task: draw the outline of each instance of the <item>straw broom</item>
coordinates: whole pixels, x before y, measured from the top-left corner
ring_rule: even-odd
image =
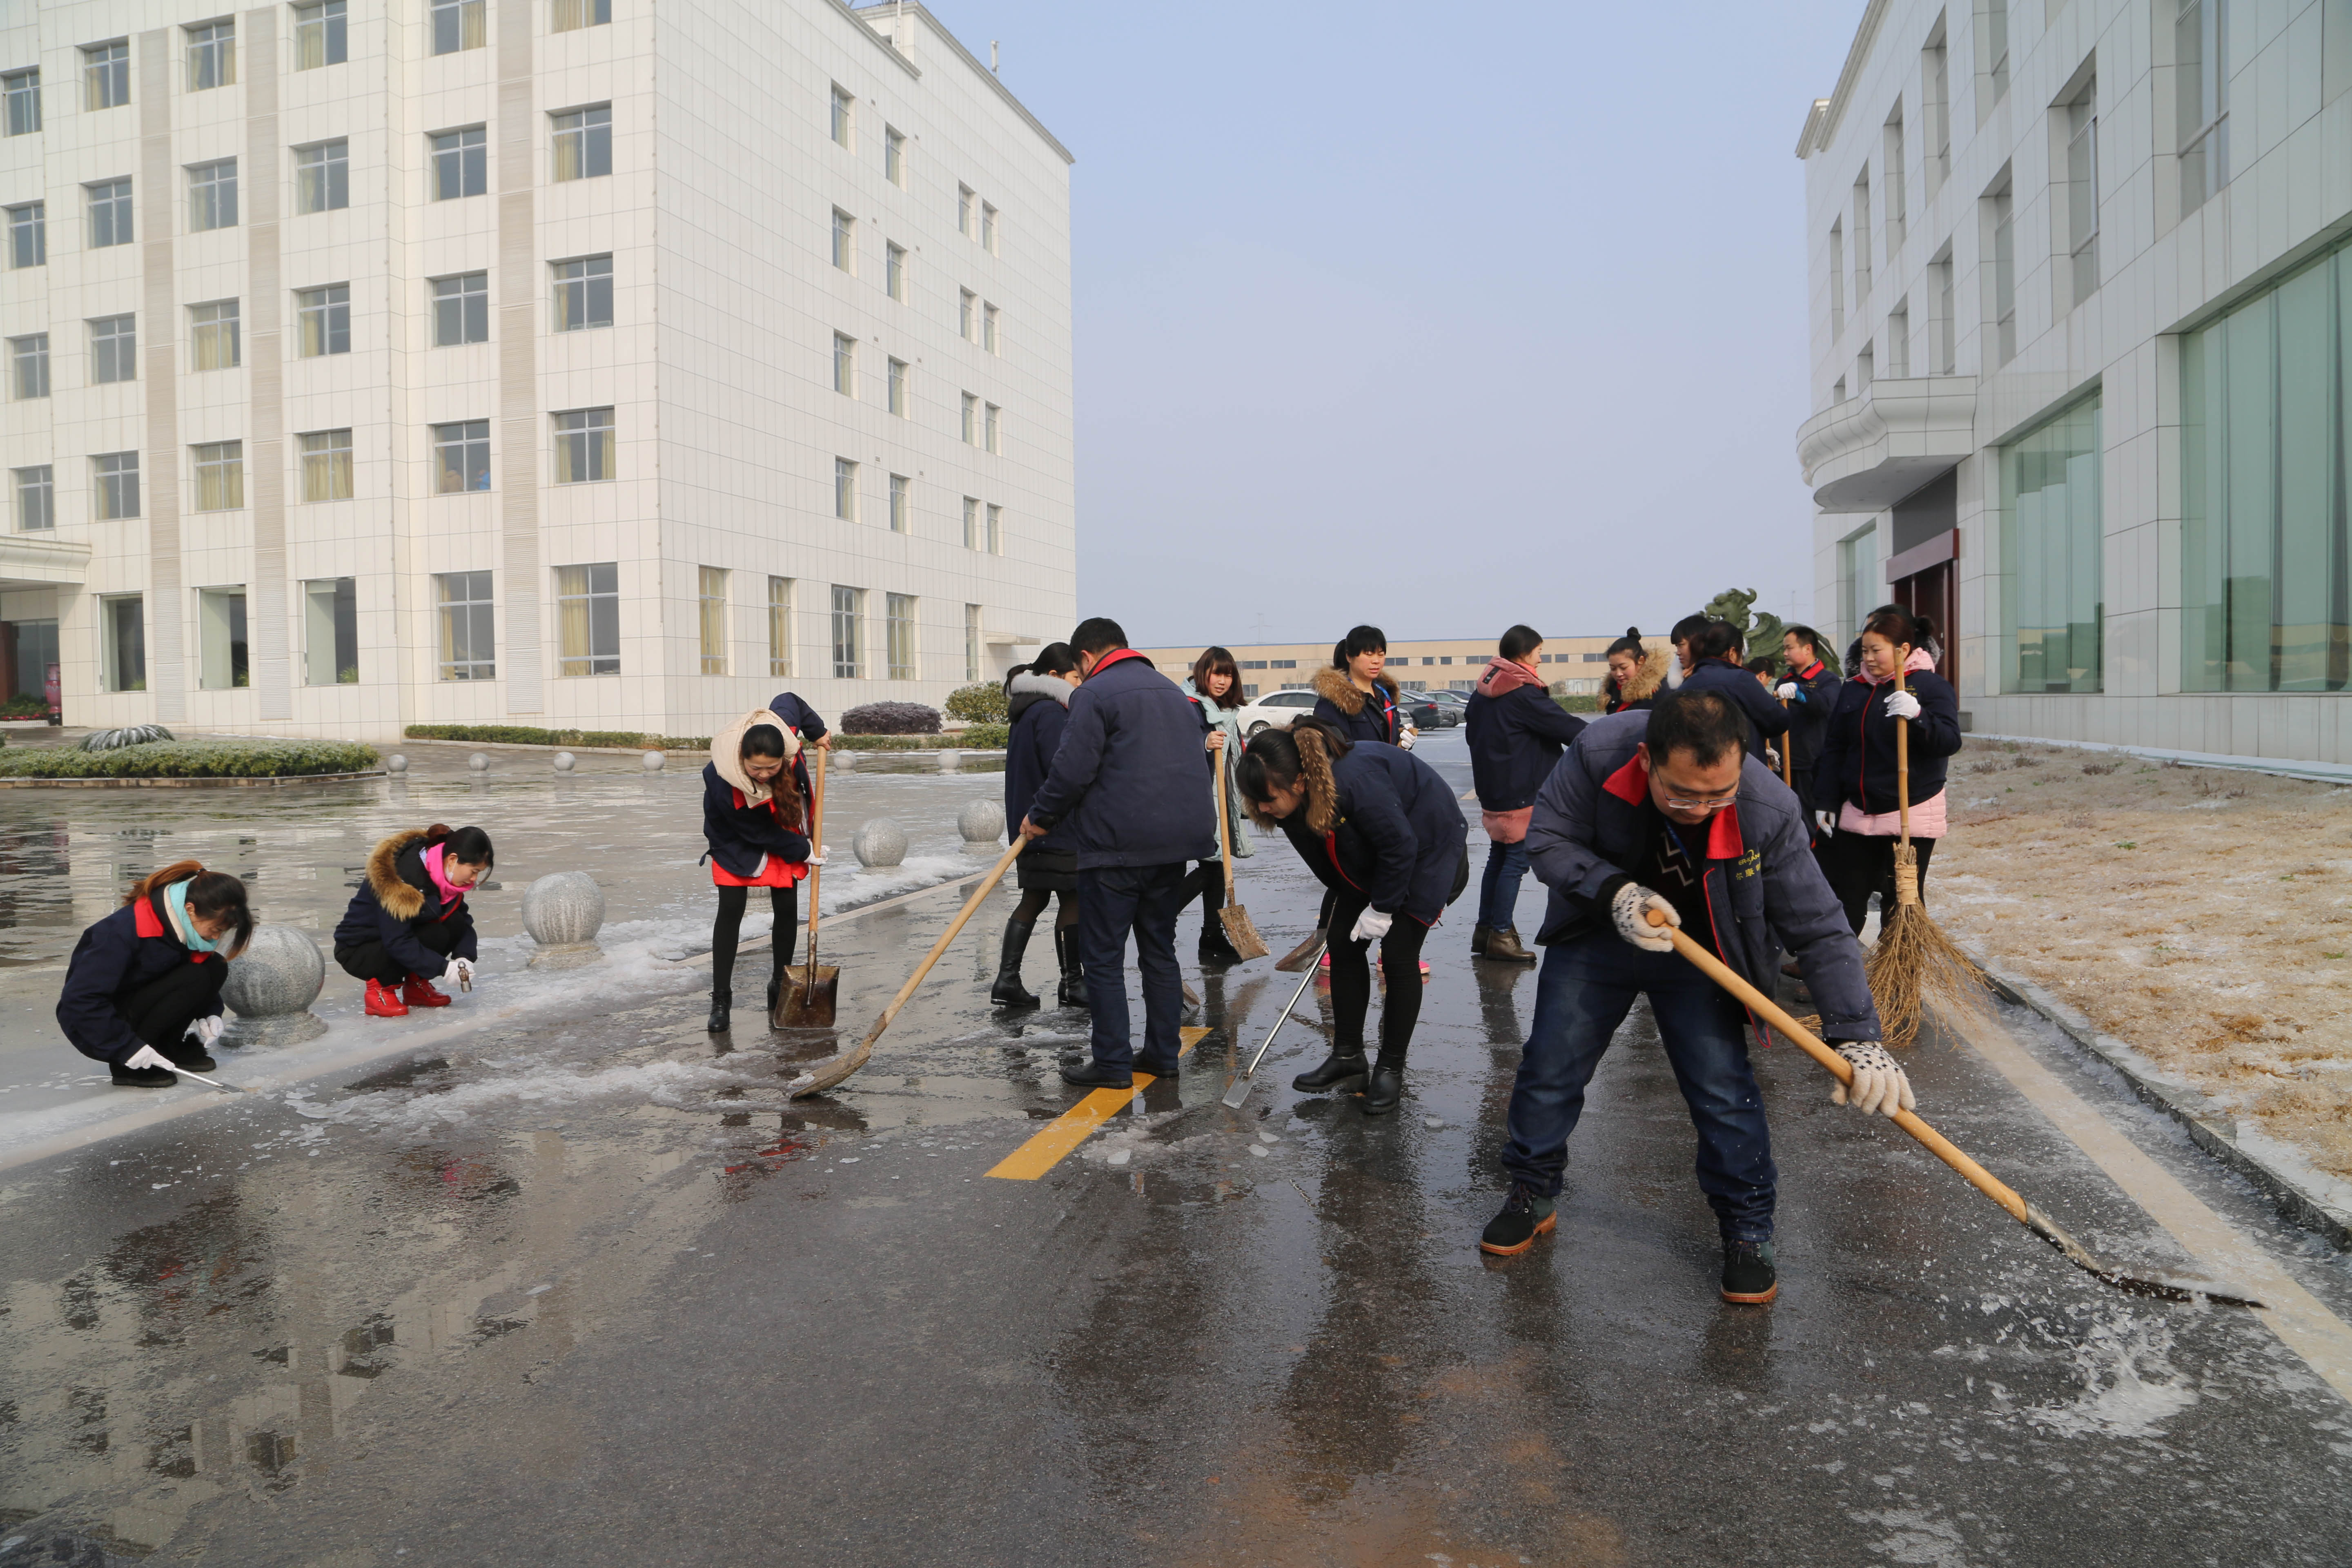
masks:
[[[1883,911],[1880,936],[1866,963],[1866,977],[1880,1017],[1884,1043],[1892,1049],[1914,1045],[1927,1003],[1974,1013],[1987,982],[1982,971],[1928,917],[1919,898],[1917,858],[1909,837],[1908,720],[1896,721],[1899,841],[1895,853],[1895,904],[1892,910]],[[1906,644],[1897,650],[1895,690],[1906,690],[1903,666],[1912,650]]]

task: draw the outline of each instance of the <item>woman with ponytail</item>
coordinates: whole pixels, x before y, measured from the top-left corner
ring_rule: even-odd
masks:
[[[1882,913],[1892,913],[1895,900],[1895,851],[1902,827],[1898,794],[1896,731],[1907,726],[1908,825],[1923,900],[1930,857],[1947,825],[1945,787],[1948,758],[1962,748],[1956,693],[1935,669],[1933,622],[1890,604],[1872,612],[1863,625],[1855,678],[1843,682],[1822,733],[1811,786],[1817,854],[1857,936],[1864,928],[1871,893],[1882,894]],[[1904,674],[1904,690],[1894,689],[1897,669]]]
[[[1383,743],[1412,750],[1418,733],[1409,723],[1397,680],[1385,674],[1387,647],[1384,633],[1375,626],[1359,625],[1334,647],[1330,666],[1316,672],[1312,684],[1318,699],[1311,715],[1351,743]],[[1333,920],[1333,898],[1326,897],[1311,935],[1275,964],[1277,970],[1289,971],[1303,967],[1314,952],[1324,945]]]
[[[791,763],[802,750],[798,731],[772,710],[754,710],[713,737],[703,776],[706,857],[719,898],[713,928],[712,1003],[706,1031],[724,1034],[731,1028],[731,978],[751,888],[767,888],[773,918],[771,977],[766,989],[768,1017],[772,1019],[797,943],[796,887],[814,865],[806,805]]]
[[[436,824],[426,828],[400,830],[379,843],[369,858],[364,877],[333,934],[334,957],[346,973],[366,982],[364,1010],[367,1016],[403,1017],[414,1007],[446,1007],[452,998],[434,986],[433,978],[470,989],[478,949],[475,924],[465,895],[495,864],[490,837],[477,826],[454,829]]]
[[[1612,643],[1604,655],[1609,673],[1601,682],[1601,708],[1605,714],[1613,714],[1632,709],[1650,709],[1668,674],[1668,655],[1664,646],[1650,651],[1644,648],[1638,627],[1630,626],[1625,636]]]
[[[242,952],[255,927],[242,880],[189,859],[164,868],[132,884],[120,908],[85,931],[71,957],[55,1015],[68,1041],[87,1057],[108,1063],[115,1086],[163,1088],[178,1081],[167,1063],[201,1073],[215,1068],[207,1047],[223,1033],[221,995],[229,960]]]
[[[990,993],[993,1005],[1022,1009],[1039,1006],[1039,999],[1022,984],[1021,965],[1035,923],[1050,900],[1058,900],[1052,932],[1060,975],[1057,1004],[1066,1007],[1087,1007],[1083,965],[1078,955],[1077,853],[1066,843],[1057,846],[1049,836],[1032,844],[1014,863],[1022,896],[1002,935],[999,971]],[[1010,730],[1004,779],[1004,805],[1008,828],[1016,833],[1047,776],[1068,721],[1067,706],[1081,679],[1078,658],[1068,643],[1044,645],[1034,661],[1012,668],[1005,679]]]
[[[1263,828],[1280,827],[1308,868],[1332,892],[1330,993],[1333,1008],[1333,1046],[1328,1060],[1293,1081],[1303,1093],[1360,1087],[1367,1114],[1393,1111],[1402,1095],[1402,1073],[1421,1004],[1421,952],[1427,931],[1468,883],[1466,824],[1452,788],[1423,761],[1392,746],[1351,743],[1330,724],[1303,716],[1286,731],[1265,730],[1248,742],[1237,778],[1252,820]],[[1377,1061],[1366,1061],[1364,1035],[1371,986],[1367,949],[1378,941],[1382,971],[1389,978]]]

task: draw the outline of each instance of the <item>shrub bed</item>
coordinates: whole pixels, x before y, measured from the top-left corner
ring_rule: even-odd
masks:
[[[710,738],[667,737],[630,731],[595,731],[498,725],[411,724],[403,732],[409,739],[467,742],[484,743],[653,750],[708,751]]]
[[[1570,694],[1555,696],[1553,700],[1568,712],[1579,714],[1592,714],[1601,712],[1601,700],[1597,694]]]
[[[1002,685],[992,682],[981,682],[961,687],[950,693],[945,703],[945,712],[950,717],[975,723],[1006,721],[1009,712],[1007,697]]]
[[[361,772],[377,767],[380,756],[374,748],[363,744],[320,741],[290,740],[221,742],[200,741],[156,742],[100,752],[85,752],[65,747],[17,748],[0,757],[0,777],[80,778],[131,777],[291,777]]]
[[[933,734],[910,735],[834,733],[830,738],[835,748],[845,751],[871,752],[949,750],[952,749],[1001,750],[1006,746],[1010,730],[1003,724],[973,723],[955,735]]]
[[[919,702],[884,701],[854,706],[843,714],[838,728],[845,733],[856,735],[916,735],[937,734],[941,727],[940,711]]]

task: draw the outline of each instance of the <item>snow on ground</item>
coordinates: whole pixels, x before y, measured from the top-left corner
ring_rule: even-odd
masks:
[[[1952,829],[1935,852],[1926,893],[1931,914],[1953,934],[1981,943],[1992,958],[2056,994],[2095,1023],[2338,1176],[2352,1177],[2352,789],[2259,774],[2157,764],[2126,755],[2008,742],[1973,742],[1954,762],[1948,785]]]

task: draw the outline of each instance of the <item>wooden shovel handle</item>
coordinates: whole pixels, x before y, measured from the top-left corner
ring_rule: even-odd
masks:
[[[1679,930],[1669,925],[1664,912],[1654,909],[1646,915],[1651,924],[1664,928],[1678,952],[1740,1002],[1753,1014],[1787,1037],[1844,1084],[1851,1085],[1853,1074],[1851,1065],[1801,1026],[1791,1016],[1722,962]],[[1911,1111],[1898,1110],[1893,1121],[2022,1224],[2030,1224],[2025,1200]]]
[[[804,992],[813,991],[817,963],[817,941],[821,914],[820,898],[822,864],[812,868],[809,881],[808,949]],[[816,856],[821,859],[824,856],[823,835],[824,774],[829,759],[829,754],[820,750],[816,767],[813,771],[811,835]]]
[[[1792,730],[1783,732],[1780,742],[1780,759],[1784,784],[1793,789],[1792,763]],[[1785,713],[1790,710],[1790,704],[1785,698],[1780,702]]]
[[[1230,906],[1234,900],[1234,880],[1228,817],[1227,784],[1225,773],[1226,761],[1223,750],[1211,752],[1214,774],[1213,784],[1218,811],[1219,853],[1223,864],[1224,903]]]
[[[1015,825],[1012,844],[980,884],[876,1021],[861,1043],[860,1051],[869,1050],[984,900],[991,893],[1028,842]]]

